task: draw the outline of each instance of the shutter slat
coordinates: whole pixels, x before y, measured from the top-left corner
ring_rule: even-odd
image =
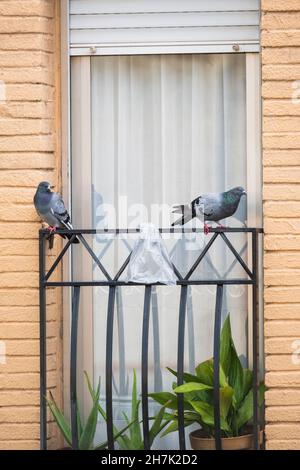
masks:
[[[113,52],[123,45],[123,53],[126,53],[126,43],[131,47],[130,51],[137,50],[141,46],[153,49],[154,54],[168,46],[171,54],[172,43],[184,53],[184,46],[190,51],[191,44],[197,47],[197,51],[201,52],[201,45],[206,53],[211,45],[211,52],[218,52],[218,43],[220,52],[232,52],[233,44],[240,43],[240,52],[249,51],[257,52],[259,47],[259,0],[70,0],[70,50],[73,55],[91,54],[90,46],[94,54],[108,54],[109,50]]]
[[[212,0],[208,1],[204,0],[71,0],[70,5],[70,14],[77,14],[126,13],[168,12],[188,12],[217,11],[259,11],[259,0]]]
[[[185,27],[202,27],[213,26],[217,27],[224,26],[254,26],[258,24],[259,20],[258,12],[247,11],[242,15],[238,12],[221,12],[216,15],[216,12],[193,13],[170,13],[162,14],[158,13],[148,14],[133,14],[127,15],[123,14],[117,15],[106,14],[84,15],[71,15],[70,25],[72,29],[87,29],[136,28]]]

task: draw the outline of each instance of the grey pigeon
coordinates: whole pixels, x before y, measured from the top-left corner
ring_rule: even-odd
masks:
[[[182,214],[182,216],[173,223],[172,226],[179,225],[183,225],[195,217],[199,218],[205,222],[204,229],[205,233],[208,233],[209,227],[206,223],[206,221],[211,221],[215,222],[220,226],[219,221],[231,216],[236,212],[242,195],[246,195],[246,191],[241,187],[235,187],[226,192],[218,193],[208,193],[200,196],[193,200],[190,204],[184,205],[178,205],[174,206],[173,212]]]
[[[34,205],[37,212],[40,217],[44,221],[49,225],[49,229],[50,233],[54,232],[58,228],[62,228],[73,229],[70,220],[70,216],[59,193],[51,191],[52,187],[49,182],[43,181],[38,186],[34,198]],[[62,237],[70,239],[72,235],[66,234],[68,235],[61,234]],[[77,236],[73,241],[73,243],[79,243]]]

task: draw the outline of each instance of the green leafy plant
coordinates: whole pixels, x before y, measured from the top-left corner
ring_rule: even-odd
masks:
[[[78,448],[81,450],[96,450],[105,449],[107,446],[107,441],[94,446],[94,441],[98,419],[99,412],[100,380],[98,383],[96,391],[92,388],[91,383],[86,372],[85,373],[86,381],[91,394],[92,400],[93,401],[91,410],[85,423],[83,424],[78,407],[77,408],[77,421],[78,443]],[[56,403],[50,391],[50,399],[46,399],[50,410],[67,444],[72,448],[72,434],[71,427],[67,419]],[[114,434],[114,440],[118,439],[133,423],[129,423],[126,427]]]
[[[131,404],[131,414],[130,418],[125,412],[122,413],[127,424],[126,429],[127,432],[121,431],[114,425],[114,431],[117,443],[118,443],[121,450],[142,450],[144,447],[142,428],[142,420],[139,419],[139,414],[141,401],[138,398],[137,388],[136,371],[133,369],[133,382]],[[153,422],[149,432],[149,444],[152,445],[155,439],[169,422],[169,419],[165,417],[165,407],[163,406],[155,417],[150,418]],[[107,418],[106,413],[99,403],[98,408],[99,412],[106,421]],[[90,393],[95,397],[95,392],[88,381]]]
[[[219,391],[220,401],[220,413],[221,429],[223,437],[234,437],[244,434],[246,425],[253,419],[253,372],[249,369],[243,367],[237,353],[232,337],[230,319],[229,314],[222,327],[220,345],[220,387]],[[184,373],[184,384],[179,386],[174,382],[172,392],[151,393],[151,397],[165,408],[172,410],[168,417],[170,424],[163,432],[162,436],[178,429],[177,398],[178,393],[183,394],[184,412],[184,425],[188,426],[197,422],[209,437],[214,437],[213,374],[214,366],[213,357],[196,366],[195,375],[188,373]],[[259,405],[263,403],[264,385],[260,383],[259,390]],[[170,373],[177,377],[177,372],[169,368]]]

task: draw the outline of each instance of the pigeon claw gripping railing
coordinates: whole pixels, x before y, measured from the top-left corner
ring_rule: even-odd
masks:
[[[40,314],[40,448],[47,449],[47,428],[46,395],[47,391],[46,344],[47,309],[46,294],[47,287],[71,287],[72,293],[70,348],[70,393],[72,448],[78,449],[77,411],[77,344],[80,291],[81,287],[106,286],[109,290],[107,313],[106,348],[106,404],[108,449],[114,449],[113,413],[113,335],[116,288],[122,286],[141,285],[145,287],[142,326],[141,380],[144,449],[150,449],[148,395],[148,350],[150,311],[152,288],[163,284],[145,284],[127,283],[119,279],[130,261],[130,253],[114,278],[111,277],[86,240],[84,235],[93,235],[137,233],[140,229],[82,230],[57,230],[56,234],[72,234],[71,238],[66,244],[48,271],[46,273],[46,243],[49,233],[45,228],[39,231],[39,292]],[[252,287],[252,347],[253,369],[253,421],[254,449],[260,449],[259,433],[261,424],[259,418],[258,400],[259,372],[258,284],[259,277],[258,254],[258,243],[262,228],[216,228],[211,230],[212,236],[184,278],[175,266],[173,266],[177,279],[177,285],[180,289],[177,354],[177,382],[180,386],[184,380],[184,349],[188,286],[201,285],[216,285],[216,295],[213,342],[214,368],[213,378],[214,384],[214,405],[215,445],[216,449],[222,449],[219,386],[221,316],[224,285],[248,285]],[[191,277],[217,238],[221,238],[247,274],[247,278],[229,279],[191,279]],[[67,280],[51,282],[49,279],[71,246],[76,235],[106,279],[100,281],[86,280],[77,281]],[[243,233],[249,235],[252,254],[251,270],[229,240],[225,233]],[[186,445],[185,438],[183,394],[178,394],[178,426],[179,448],[184,451]],[[160,229],[160,233],[192,233],[197,229],[171,228],[169,229]]]

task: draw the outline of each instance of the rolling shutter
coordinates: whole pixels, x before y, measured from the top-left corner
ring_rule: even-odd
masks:
[[[70,47],[71,55],[103,55],[129,53],[134,54],[180,52],[231,52],[235,51],[246,52],[259,52],[259,0],[70,0]]]

